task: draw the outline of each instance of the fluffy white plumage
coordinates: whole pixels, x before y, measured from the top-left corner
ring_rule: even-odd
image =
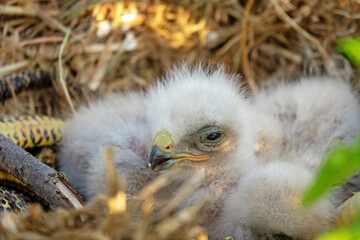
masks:
[[[203,212],[202,217],[211,234],[210,238],[230,236],[245,236],[249,239],[257,239],[258,234],[275,234],[277,229],[282,233],[296,236],[308,226],[312,235],[327,227],[332,205],[326,200],[308,213],[292,208],[284,208],[289,200],[285,194],[297,198],[311,179],[313,169],[317,167],[321,158],[336,140],[351,140],[359,128],[360,118],[357,100],[346,84],[330,80],[320,80],[316,78],[290,85],[283,85],[261,92],[250,99],[246,99],[235,76],[225,74],[222,68],[216,69],[198,67],[192,71],[183,66],[175,69],[147,93],[136,93],[124,95],[115,95],[78,111],[68,123],[60,156],[60,166],[76,189],[88,198],[99,192],[106,193],[104,151],[109,146],[115,146],[115,160],[118,172],[127,179],[128,185],[127,193],[134,194],[157,175],[147,167],[149,159],[153,170],[169,169],[176,177],[186,179],[200,171],[205,172],[205,179],[201,186],[185,201],[183,205],[191,205],[205,196],[214,194],[215,189],[220,186],[223,190],[221,197],[212,201]],[[321,226],[317,228],[305,223],[295,229],[295,225],[310,216],[317,218]],[[275,210],[282,211],[289,221],[285,224]],[[296,181],[296,177],[286,172],[297,172],[297,168],[302,180]],[[251,219],[249,208],[256,213]],[[263,228],[257,228],[260,221],[264,224]],[[277,162],[263,166],[264,162]],[[232,224],[227,224],[226,220],[231,219]],[[266,209],[275,209],[270,214]],[[265,184],[264,176],[270,181]],[[253,147],[255,142],[256,148],[256,155]],[[293,162],[287,164],[278,161]],[[269,223],[266,219],[273,219]]]
[[[308,169],[297,163],[283,162],[272,162],[253,169],[241,179],[238,185],[224,203],[224,209],[221,218],[216,222],[217,226],[209,229],[217,229],[211,235],[217,239],[222,239],[229,234],[235,239],[246,239],[250,240],[261,239],[287,240],[294,239],[312,239],[321,232],[329,229],[335,213],[335,208],[332,202],[328,199],[323,200],[308,208],[302,208],[301,203],[302,195],[306,188],[313,178],[313,174]]]
[[[216,226],[209,228],[215,230],[212,235],[220,239],[225,235],[231,235],[237,239],[312,239],[321,232],[331,227],[332,222],[337,205],[347,197],[343,189],[317,204],[307,209],[301,209],[300,204],[301,196],[330,148],[340,141],[351,143],[360,131],[360,107],[358,98],[348,84],[329,78],[321,78],[313,77],[293,83],[282,83],[257,93],[252,98],[252,105],[257,117],[254,122],[255,134],[255,148],[258,158],[266,164],[254,168],[240,180],[238,185],[224,203],[224,209]],[[353,186],[359,190],[360,185],[359,178],[353,178]]]
[[[229,175],[229,179],[238,178],[238,175],[248,171],[256,163],[252,149],[253,145],[253,135],[250,126],[253,116],[249,112],[249,104],[245,99],[244,94],[235,76],[225,74],[222,68],[215,69],[199,67],[192,71],[184,66],[180,66],[166,76],[163,82],[150,89],[147,108],[152,140],[158,132],[165,130],[171,134],[174,152],[189,152],[197,155],[206,153],[210,155],[210,159],[206,161],[195,162],[191,161],[179,161],[172,169],[179,168],[183,169],[182,174],[189,174],[185,178],[193,175],[193,171],[200,169],[205,169],[210,181],[224,179]],[[225,134],[225,138],[217,149],[206,148],[199,141],[197,132],[205,126],[218,126]]]
[[[286,156],[286,161],[290,160],[297,161],[301,160],[303,164],[312,169],[317,169],[322,159],[329,149],[337,143],[342,142],[348,143],[353,141],[360,131],[360,109],[359,100],[348,84],[328,77],[313,77],[309,78],[304,78],[299,81],[292,83],[281,83],[274,86],[267,90],[260,91],[253,96],[253,105],[261,117],[257,117],[258,133],[256,133],[256,141],[262,148],[258,155],[265,161],[270,161]]]
[[[140,94],[113,96],[90,106],[79,110],[67,124],[59,162],[61,170],[67,173],[70,182],[86,197],[91,198],[95,193],[106,192],[105,178],[105,167],[102,158],[104,149],[109,146],[116,146],[118,150],[115,160],[120,174],[126,177],[130,194],[136,193],[144,183],[156,175],[149,169],[145,169],[150,152],[151,140],[155,138],[157,133],[164,130],[170,133],[173,143],[172,152],[196,155],[204,153],[209,154],[210,160],[201,162],[185,161],[179,161],[170,169],[178,173],[178,177],[186,179],[200,169],[205,172],[205,182],[185,205],[191,204],[201,196],[209,195],[218,186],[235,184],[242,174],[254,166],[256,159],[252,150],[252,135],[251,128],[247,127],[252,120],[248,109],[249,105],[245,100],[235,76],[225,74],[222,68],[215,69],[199,67],[193,70],[182,66],[169,73],[162,82],[150,89],[148,95]],[[227,137],[216,148],[204,146],[199,140],[198,132],[200,128],[216,125]]]
[[[145,104],[145,94],[140,92],[123,95],[113,95],[90,106],[79,109],[72,119],[68,121],[63,139],[63,145],[61,149],[59,159],[60,169],[66,173],[70,182],[85,198],[89,199],[97,193],[106,193],[106,168],[104,159],[104,152],[107,147],[113,146],[115,151],[115,162],[118,172],[127,179],[128,185],[128,192],[134,194],[144,186],[155,175],[148,168],[148,160],[151,142],[149,126],[145,116],[146,109]]]

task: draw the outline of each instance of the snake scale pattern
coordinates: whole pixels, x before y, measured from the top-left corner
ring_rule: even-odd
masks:
[[[50,146],[57,142],[61,137],[64,123],[61,119],[51,117],[34,115],[32,116],[6,117],[0,119],[0,133],[9,138],[15,143],[24,149],[45,146]],[[25,90],[36,89],[50,87],[55,79],[55,71],[32,70],[23,72],[10,74],[4,77],[0,78],[0,100],[3,101]],[[0,211],[25,211],[27,203],[35,201],[32,191],[27,189],[26,185],[16,178],[4,171],[0,170]]]
[[[1,78],[0,79],[0,100],[4,101],[5,100],[12,97],[14,93],[17,94],[25,90],[33,89],[37,89],[51,87],[53,82],[56,78],[55,69],[51,71],[46,71],[37,69],[23,72],[10,74]]]

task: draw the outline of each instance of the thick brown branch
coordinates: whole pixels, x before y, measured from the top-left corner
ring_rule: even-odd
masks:
[[[79,194],[74,191],[64,180],[58,173],[58,172],[44,164],[23,149],[18,146],[0,133],[0,168],[6,171],[26,184],[29,189],[30,189],[41,198],[46,201],[51,209],[62,208],[78,208],[82,207],[83,201]]]

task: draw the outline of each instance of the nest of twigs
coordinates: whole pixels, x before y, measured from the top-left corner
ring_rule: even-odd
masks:
[[[0,108],[3,115],[43,114],[67,119],[76,108],[110,92],[137,89],[145,89],[174,64],[183,61],[193,65],[201,61],[209,63],[225,63],[232,72],[241,73],[249,88],[254,91],[270,82],[302,75],[327,74],[353,81],[358,88],[359,71],[343,56],[336,50],[336,41],[341,38],[360,34],[360,2],[355,0],[293,1],[284,0],[254,1],[208,1],[202,0],[170,1],[110,1],[92,0],[88,1],[16,0],[0,1],[0,78],[27,70],[41,70],[55,73],[51,85],[43,89],[39,88],[17,94],[4,101]],[[64,238],[75,239],[109,239],[113,237],[129,239],[178,239],[203,238],[202,229],[196,223],[196,213],[201,210],[201,205],[165,218],[170,222],[172,218],[177,218],[173,225],[162,228],[165,221],[157,219],[146,211],[147,195],[139,198],[129,198],[126,210],[120,213],[110,212],[108,198],[100,198],[83,210],[45,212],[37,207],[31,207],[28,212],[20,215],[9,215],[3,219],[0,234],[5,234],[10,239],[23,239],[25,235],[31,239]],[[134,212],[143,216],[132,222],[128,221]]]
[[[118,239],[146,239],[150,240],[173,239],[191,239],[206,240],[207,236],[204,228],[201,227],[197,217],[207,202],[206,197],[193,206],[181,207],[182,200],[198,186],[203,179],[203,175],[197,175],[183,183],[176,195],[171,200],[155,200],[157,193],[177,179],[171,178],[171,174],[165,173],[149,184],[135,196],[127,196],[124,191],[126,183],[117,176],[115,164],[112,160],[112,152],[109,148],[106,155],[109,191],[107,196],[99,195],[86,206],[80,209],[67,210],[61,209],[54,211],[44,211],[40,205],[29,205],[27,211],[16,213],[2,212],[0,220],[0,239],[34,239],[38,240],[47,239],[95,239],[99,240]]]
[[[88,89],[101,95],[108,92],[138,88],[146,88],[167,69],[181,60],[191,64],[201,61],[227,64],[230,71],[242,73],[246,82],[254,91],[265,82],[301,74],[332,74],[350,78],[358,74],[347,60],[337,52],[335,43],[339,38],[360,34],[360,5],[358,1],[345,0],[305,1],[190,1],[80,1],[12,0],[3,2],[0,6],[0,25],[1,35],[0,58],[0,77],[11,73],[34,69],[40,69],[49,71],[55,67],[57,71],[56,83],[62,80],[68,85],[63,88],[57,86],[56,90],[39,90],[20,97],[16,103],[10,100],[3,107],[5,114],[43,113],[54,115],[69,116],[69,103],[65,99],[64,91],[68,91],[75,106],[84,101],[91,101],[92,94],[84,94]]]

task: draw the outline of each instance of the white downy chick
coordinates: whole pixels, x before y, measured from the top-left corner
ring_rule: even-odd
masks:
[[[268,161],[279,159],[279,157],[286,155],[288,160],[289,158],[296,162],[300,155],[302,163],[312,169],[317,169],[329,149],[339,142],[344,142],[351,143],[358,135],[360,131],[360,108],[358,96],[351,89],[350,84],[328,77],[313,77],[309,78],[303,78],[296,82],[288,83],[280,83],[273,86],[266,90],[262,90],[254,94],[253,99],[253,106],[257,109],[259,117],[255,119],[255,126],[257,130],[256,137],[256,150],[261,159]]]
[[[351,196],[349,191],[360,190],[359,177],[353,179],[343,187],[334,192],[331,201],[325,200],[305,211],[293,204],[294,199],[299,202],[302,193],[313,176],[330,148],[340,141],[350,143],[358,135],[360,128],[360,110],[358,98],[350,88],[349,84],[325,77],[304,79],[298,82],[286,84],[282,83],[254,94],[252,101],[253,110],[256,114],[253,124],[255,131],[255,151],[258,157],[267,164],[255,168],[240,181],[238,187],[224,204],[224,211],[220,220],[208,229],[212,229],[210,235],[222,239],[230,234],[237,239],[311,239],[316,235],[329,228],[336,206],[345,199]]]
[[[206,225],[215,220],[221,207],[221,199],[229,193],[241,176],[251,169],[256,163],[253,148],[253,137],[250,125],[253,116],[249,114],[249,107],[236,77],[225,73],[221,67],[217,69],[198,67],[192,70],[183,66],[177,68],[167,75],[163,81],[149,91],[149,101],[147,105],[148,117],[152,139],[152,150],[150,156],[150,166],[155,171],[170,169],[176,178],[187,179],[199,171],[203,171],[205,175],[204,183],[189,197],[185,200],[184,205],[190,205],[196,203],[206,196],[214,196],[214,192],[217,187],[222,188],[223,193],[220,198],[209,203],[208,207],[203,212],[202,217]]]
[[[262,239],[285,240],[312,239],[323,231],[328,230],[331,226],[335,212],[335,208],[332,202],[328,199],[323,200],[308,208],[301,207],[301,200],[303,193],[313,177],[313,175],[310,170],[297,163],[283,162],[272,162],[253,169],[240,180],[238,186],[224,202],[224,208],[220,218],[212,228],[210,233],[211,239],[223,239],[227,236],[231,236],[235,239],[244,239],[249,240]]]
[[[254,166],[256,159],[254,155],[252,130],[249,126],[251,121],[247,103],[236,76],[226,74],[222,68],[215,69],[199,66],[192,70],[184,66],[176,68],[146,94],[115,95],[78,111],[68,123],[64,138],[64,145],[61,151],[59,162],[61,170],[65,172],[75,188],[87,198],[91,198],[95,193],[106,193],[106,180],[105,162],[103,158],[104,150],[110,146],[116,147],[115,162],[118,172],[127,179],[128,187],[127,193],[134,194],[145,184],[157,174],[151,171],[147,166],[149,162],[153,171],[165,170],[170,168],[175,178],[187,179],[199,171],[205,173],[205,179],[201,186],[185,201],[184,205],[191,205],[209,195],[213,196],[215,190],[219,187],[223,188],[224,193],[229,192],[241,176]],[[216,216],[220,207],[219,202],[214,200],[204,212],[204,220],[209,221]]]

